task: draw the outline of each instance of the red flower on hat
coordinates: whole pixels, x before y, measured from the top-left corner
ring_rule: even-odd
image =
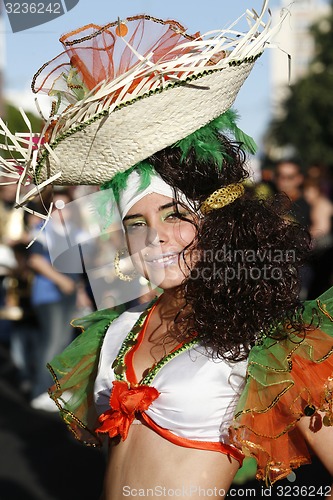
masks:
[[[128,434],[129,428],[135,418],[136,414],[147,410],[151,403],[159,396],[159,392],[155,388],[143,385],[133,386],[129,386],[127,382],[121,381],[113,381],[113,388],[110,399],[110,409],[100,415],[99,420],[101,426],[95,431],[98,433],[108,433],[110,438],[114,437],[120,434],[122,441],[126,439]]]

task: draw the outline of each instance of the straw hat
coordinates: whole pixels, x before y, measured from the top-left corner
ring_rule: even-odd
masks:
[[[232,106],[238,92],[275,30],[270,30],[270,18],[264,22],[269,0],[265,0],[260,14],[247,10],[245,14],[251,28],[245,33],[237,31],[237,21],[227,29],[212,31],[204,35],[188,35],[180,24],[174,21],[165,21],[144,15],[136,16],[102,26],[89,25],[63,36],[60,40],[65,48],[64,52],[43,66],[33,78],[33,91],[38,92],[45,91],[54,98],[51,116],[46,120],[42,133],[38,135],[28,133],[14,136],[1,121],[3,132],[7,137],[7,148],[21,153],[21,160],[14,161],[1,160],[3,172],[11,182],[17,182],[20,187],[31,180],[37,186],[30,191],[30,196],[50,183],[62,185],[94,184],[99,185],[158,151],[185,137],[222,114]],[[18,202],[24,206],[27,196]],[[22,111],[28,127],[28,120]]]

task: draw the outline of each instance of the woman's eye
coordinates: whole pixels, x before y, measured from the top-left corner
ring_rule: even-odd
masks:
[[[185,213],[181,212],[176,211],[178,212],[173,212],[169,214],[164,218],[172,221],[175,220],[183,220],[187,215],[188,217],[188,213],[184,212]]]
[[[178,214],[175,212],[171,213],[170,213],[166,215],[165,219],[170,219],[179,218]]]
[[[141,228],[142,228],[146,227],[146,223],[142,221],[137,221],[139,222],[132,223],[125,226],[126,231],[129,232],[137,230]]]

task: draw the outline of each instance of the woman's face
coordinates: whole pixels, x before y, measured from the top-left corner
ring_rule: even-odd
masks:
[[[169,289],[179,286],[188,274],[191,263],[191,253],[190,249],[183,250],[191,245],[196,235],[196,226],[192,223],[195,219],[193,214],[175,202],[172,198],[156,193],[152,193],[144,197],[132,207],[123,219],[129,251],[136,270],[157,286],[163,289]],[[185,216],[187,220],[180,218]]]

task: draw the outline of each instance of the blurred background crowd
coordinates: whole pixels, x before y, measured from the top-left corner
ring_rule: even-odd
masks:
[[[54,234],[47,239],[39,230],[41,222],[35,216],[16,209],[16,187],[12,185],[1,185],[0,193],[0,396],[8,407],[9,393],[13,390],[20,399],[18,407],[30,421],[57,410],[46,394],[52,380],[45,365],[79,334],[70,325],[70,320],[103,307],[117,307],[121,304],[124,284],[115,277],[112,266],[107,267],[109,239],[100,251],[96,252],[96,242],[89,244],[89,228],[86,224],[87,214],[78,209],[65,217],[77,241],[87,241],[84,263],[77,265],[77,254],[64,256],[68,266],[54,267],[49,251],[62,230],[53,224]],[[293,16],[286,27],[289,31],[287,37],[282,29],[279,35],[285,49],[292,57],[292,74],[280,69],[286,65],[287,55],[277,50],[272,57],[272,87],[273,113],[256,157],[248,162],[254,173],[251,186],[254,195],[263,199],[283,193],[289,198],[289,215],[308,228],[312,238],[312,248],[310,258],[302,270],[301,299],[313,299],[333,285],[333,17],[333,4],[314,0],[296,0],[293,4]],[[84,187],[55,188],[53,194],[44,191],[42,205],[53,201],[55,209],[65,209],[66,205],[95,192],[95,188]],[[48,495],[49,487],[37,489],[29,495],[14,488],[14,481],[7,485],[11,493],[8,493],[1,478],[0,500],[15,499],[66,499],[68,495],[56,488]],[[12,130],[21,130],[22,124],[18,110],[13,104],[5,103],[0,113]],[[94,477],[95,482],[100,483],[104,461],[89,452],[78,452],[76,447],[72,455],[92,460],[99,468]],[[92,286],[87,267],[98,270],[104,287],[100,296],[95,296],[102,288]],[[86,492],[70,498],[98,499],[95,486],[94,494]],[[34,130],[38,130],[39,118],[28,112]],[[33,442],[39,433],[38,429],[31,425]],[[108,294],[107,287],[112,284],[117,296]],[[58,423],[53,420],[50,425],[56,431]],[[11,414],[5,423],[16,421]],[[7,395],[5,381],[9,383],[11,388]],[[42,423],[45,439],[50,438]],[[61,433],[62,447],[67,439]],[[138,286],[146,287],[147,283],[141,282]],[[138,297],[149,289],[143,288]],[[282,7],[290,3],[281,1]]]

